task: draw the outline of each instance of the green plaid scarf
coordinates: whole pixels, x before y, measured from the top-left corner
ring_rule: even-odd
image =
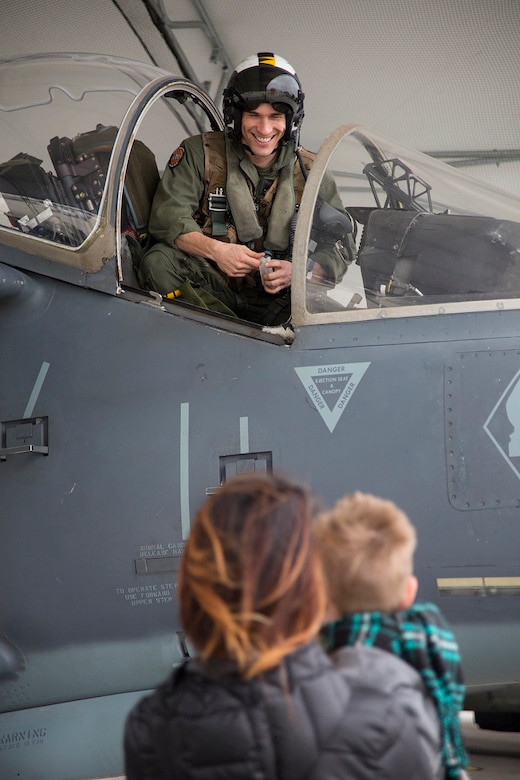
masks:
[[[403,659],[418,671],[428,692],[435,702],[441,724],[442,758],[446,771],[446,779],[459,778],[463,767],[467,766],[468,760],[460,732],[459,713],[463,705],[465,688],[463,681],[460,656],[457,641],[438,608],[434,604],[418,603],[408,609],[391,614],[376,612],[356,613],[327,624],[322,628],[321,638],[328,652],[347,646],[358,644],[373,646],[386,650]]]

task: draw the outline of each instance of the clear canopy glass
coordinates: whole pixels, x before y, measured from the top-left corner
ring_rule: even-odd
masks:
[[[110,175],[112,154],[118,132],[124,121],[141,127],[140,138],[156,158],[158,168],[164,165],[175,144],[185,137],[210,127],[210,122],[197,101],[189,101],[184,86],[175,91],[175,85],[185,83],[166,72],[152,66],[115,57],[83,54],[55,54],[23,57],[0,62],[0,227],[29,234],[65,246],[80,247],[97,229]],[[153,104],[153,122],[143,116]],[[153,92],[165,85],[160,101]]]
[[[440,161],[402,146],[361,127],[344,126],[333,132],[321,148],[307,183],[296,231],[296,255],[293,262],[305,263],[305,295],[300,317],[312,322],[314,314],[323,322],[333,313],[365,312],[367,316],[391,316],[393,309],[483,300],[516,298],[520,296],[520,199],[476,180]],[[324,213],[322,192],[326,176],[332,174],[348,217],[347,221]],[[344,261],[341,271],[333,276],[321,273],[319,260],[324,251],[343,253]]]

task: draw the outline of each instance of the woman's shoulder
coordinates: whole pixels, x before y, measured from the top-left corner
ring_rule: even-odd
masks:
[[[303,771],[303,763],[314,760],[318,773],[310,777],[341,776],[356,778],[366,776],[367,768],[376,776],[414,780],[432,780],[441,776],[439,720],[433,702],[427,695],[420,677],[413,668],[388,652],[372,647],[352,647],[343,649],[329,658],[318,644],[313,643],[287,656],[283,667],[290,681],[292,730],[282,731],[284,745],[294,745],[290,752],[292,763]],[[269,704],[272,721],[284,723],[287,696]],[[299,723],[298,734],[311,734],[315,752],[312,759],[303,741],[296,744],[294,723]]]
[[[421,677],[414,668],[389,652],[378,648],[358,645],[339,649],[332,654],[331,658],[350,690],[349,710],[356,715],[349,737],[355,751],[366,742],[367,736],[371,735],[370,744],[371,756],[387,767],[410,766],[409,772],[402,775],[411,778],[435,778],[442,775],[440,763],[440,722],[433,700],[428,696]],[[400,776],[389,772],[389,777]]]
[[[351,695],[358,700],[372,703],[380,712],[386,707],[406,707],[407,712],[414,711],[419,719],[427,719],[438,722],[438,716],[433,701],[427,693],[422,678],[414,667],[387,651],[379,648],[361,645],[355,645],[350,647],[342,647],[331,654],[331,659],[338,671],[350,687]]]
[[[375,647],[360,644],[351,646],[344,646],[334,651],[330,656],[333,663],[348,679],[364,681],[367,685],[376,686],[387,692],[401,685],[410,685],[422,690],[422,682],[420,676],[412,666],[388,651]]]

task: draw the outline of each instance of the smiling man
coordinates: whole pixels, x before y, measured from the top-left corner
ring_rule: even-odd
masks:
[[[242,115],[242,143],[248,156],[257,167],[266,167],[270,162],[272,157],[276,152],[285,132],[286,124],[285,113],[265,103],[254,109],[244,111]]]
[[[146,288],[170,297],[180,297],[192,303],[265,325],[285,324],[290,318],[290,290],[292,271],[290,252],[297,210],[314,155],[299,145],[300,128],[304,114],[304,94],[294,68],[283,57],[270,53],[259,53],[244,60],[233,72],[223,93],[225,131],[204,133],[184,140],[171,156],[154,198],[149,226],[154,243],[142,259],[138,272],[140,283]],[[336,280],[344,274],[349,260],[333,245],[314,255],[313,274],[318,278]],[[325,201],[344,211],[333,177],[326,173],[320,192]]]

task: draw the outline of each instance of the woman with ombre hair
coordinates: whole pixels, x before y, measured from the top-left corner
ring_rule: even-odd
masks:
[[[179,579],[179,594],[181,621],[185,631],[203,661],[232,661],[245,679],[279,665],[283,657],[315,636],[319,630],[325,607],[325,597],[321,569],[311,544],[310,536],[314,502],[309,492],[280,478],[253,478],[249,476],[238,479],[223,487],[216,498],[202,507],[188,541]]]
[[[196,515],[181,563],[178,591],[182,626],[197,655],[173,672],[155,692],[140,701],[128,716],[125,733],[125,768],[127,780],[319,780],[382,777],[391,780],[432,780],[437,777],[439,737],[428,730],[433,719],[422,711],[429,705],[418,677],[412,669],[392,655],[376,649],[376,666],[381,660],[381,675],[369,666],[372,679],[360,680],[361,699],[351,669],[364,666],[373,648],[344,648],[350,671],[335,666],[315,640],[325,615],[326,599],[321,565],[312,542],[312,525],[317,508],[315,497],[307,488],[281,475],[247,474],[230,480],[205,502]],[[396,689],[393,662],[404,668]],[[392,677],[379,694],[380,675]]]

